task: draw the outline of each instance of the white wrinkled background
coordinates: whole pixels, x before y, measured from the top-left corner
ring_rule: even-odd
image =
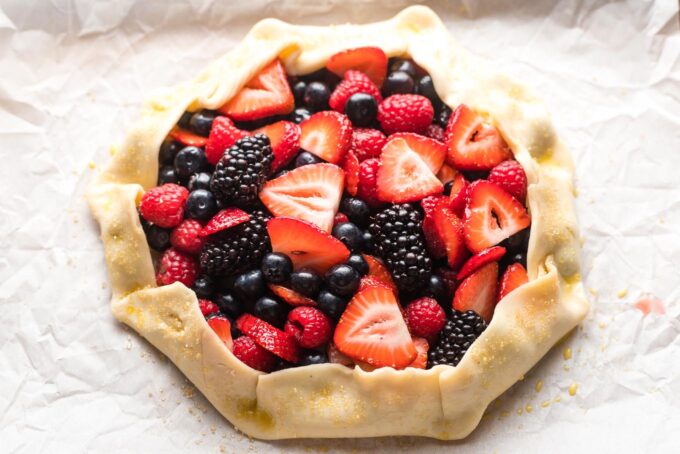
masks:
[[[0,452],[261,452],[358,451],[370,449],[475,452],[680,452],[680,39],[677,1],[455,1],[432,3],[452,32],[467,47],[533,86],[544,98],[577,163],[578,209],[584,239],[583,274],[593,307],[585,322],[496,403],[473,435],[463,442],[446,443],[423,439],[253,441],[235,432],[185,381],[182,375],[147,343],[113,320],[108,307],[109,291],[97,229],[82,197],[94,167],[107,162],[109,145],[120,140],[134,121],[141,99],[153,89],[188,79],[213,59],[232,47],[259,18],[273,16],[299,23],[365,22],[389,18],[408,2],[391,0],[376,5],[352,0],[219,2],[207,0],[148,1],[2,0],[0,4]],[[632,305],[643,294],[657,295],[667,307],[666,315],[644,315]],[[567,388],[577,382],[578,393],[570,398]],[[565,347],[573,350],[572,360],[562,358]],[[529,403],[532,413],[516,414]]]

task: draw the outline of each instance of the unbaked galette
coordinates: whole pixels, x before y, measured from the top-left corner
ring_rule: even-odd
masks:
[[[224,416],[243,432],[260,439],[416,435],[447,439],[463,438],[475,428],[488,404],[527,372],[549,348],[581,320],[587,309],[579,274],[577,226],[572,205],[572,166],[568,152],[555,133],[544,107],[528,90],[461,49],[429,8],[411,7],[385,23],[323,27],[293,26],[270,18],[257,24],[240,44],[193,80],[149,99],[136,126],[92,185],[87,197],[101,228],[113,295],[112,312],[169,357]]]

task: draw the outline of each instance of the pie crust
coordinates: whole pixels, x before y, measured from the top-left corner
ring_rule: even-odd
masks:
[[[311,437],[372,437],[394,435],[412,435],[451,440],[466,437],[478,424],[488,404],[526,374],[552,346],[583,319],[588,308],[579,273],[579,237],[573,203],[573,165],[568,150],[556,134],[545,107],[526,87],[494,70],[492,66],[462,49],[451,37],[435,13],[424,6],[412,6],[387,21],[365,25],[295,26],[271,18],[258,22],[238,46],[216,61],[193,80],[153,96],[145,102],[139,121],[102,172],[96,176],[86,196],[100,226],[112,291],[111,309],[116,318],[134,329],[174,362],[221,414],[249,436],[264,439]],[[530,281],[505,297],[496,309],[492,322],[456,367],[438,366],[428,370],[383,368],[371,372],[335,364],[312,365],[266,374],[253,370],[235,358],[203,319],[194,292],[179,283],[157,288],[151,254],[136,209],[144,190],[156,185],[159,146],[185,110],[216,109],[230,99],[259,69],[278,56],[290,74],[305,74],[321,68],[330,56],[343,49],[369,45],[381,47],[389,56],[410,56],[431,75],[439,95],[452,108],[463,102],[484,115],[499,128],[529,178],[528,203],[532,217],[527,267]]]

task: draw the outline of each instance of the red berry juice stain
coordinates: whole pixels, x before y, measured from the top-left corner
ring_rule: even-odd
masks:
[[[666,313],[666,309],[664,303],[657,297],[650,295],[644,296],[637,300],[633,305],[645,315],[652,313],[661,315]]]

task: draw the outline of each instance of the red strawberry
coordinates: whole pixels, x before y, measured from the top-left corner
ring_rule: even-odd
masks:
[[[315,114],[300,124],[301,132],[300,147],[324,160],[333,164],[337,164],[341,162],[350,145],[352,134],[352,128],[351,123],[345,115],[332,111],[323,111]]]
[[[448,264],[451,268],[456,269],[461,265],[467,256],[468,252],[465,247],[464,235],[464,227],[462,221],[455,215],[449,206],[440,205],[434,214],[434,224],[439,237],[439,241],[444,244]]]
[[[345,173],[346,190],[351,196],[356,196],[358,188],[359,178],[359,161],[353,152],[349,150],[344,157],[342,167]]]
[[[180,282],[189,288],[193,285],[199,271],[197,262],[194,258],[179,251],[174,248],[170,248],[166,250],[161,258],[156,277],[157,285],[169,285],[175,282]]]
[[[384,282],[373,276],[365,276],[360,279],[360,284],[357,293],[362,291],[369,287],[376,286],[380,286],[388,288],[390,287]],[[391,287],[390,290],[394,290]]]
[[[218,110],[237,121],[245,121],[254,120],[280,114],[286,114],[292,111],[294,106],[294,98],[288,83],[285,71],[280,61],[276,59],[265,67],[256,75],[229,101]]]
[[[506,249],[501,246],[495,246],[484,250],[476,254],[467,260],[456,276],[457,280],[461,281],[486,264],[492,262],[497,262],[505,255]]]
[[[459,175],[458,171],[446,164],[444,164],[437,173],[437,178],[439,178],[442,184],[446,184],[454,180],[457,175]]]
[[[395,138],[386,144],[381,155],[381,164],[378,171],[377,186],[378,199],[386,202],[399,203],[417,201],[429,195],[443,192],[443,186],[422,158],[410,148],[405,139]]]
[[[268,286],[273,293],[287,303],[292,306],[315,306],[318,304],[312,299],[304,296],[295,291],[280,285],[270,284]]]
[[[463,311],[472,310],[479,314],[488,324],[491,320],[496,302],[496,294],[498,274],[498,262],[491,262],[479,269],[462,281],[455,293],[453,303],[454,310]]]
[[[382,286],[372,286],[356,294],[349,303],[337,325],[334,336],[334,343],[341,352],[355,360],[362,361],[377,367],[386,367],[403,368],[412,362],[418,355],[402,316],[398,302],[393,292]]]
[[[348,70],[357,70],[367,75],[377,86],[381,86],[386,75],[387,69],[387,57],[384,51],[377,47],[362,47],[358,48],[350,49],[332,55],[326,64],[326,68],[342,78]]]
[[[391,274],[383,263],[378,259],[372,256],[363,253],[364,260],[365,259],[369,266],[369,271],[366,276],[371,277],[382,283],[386,285],[396,294],[397,290],[396,285],[393,280]]]
[[[468,193],[468,201],[465,209],[464,228],[466,245],[471,252],[476,253],[495,245],[530,225],[531,219],[524,206],[512,196],[495,184],[482,180],[478,180],[471,184]]]
[[[522,285],[528,282],[528,277],[526,269],[519,263],[514,263],[509,265],[503,274],[500,281],[497,300],[500,301],[508,294]]]
[[[208,162],[215,166],[226,150],[236,143],[240,139],[248,135],[248,132],[239,129],[235,127],[231,119],[224,116],[218,116],[213,121],[211,130],[205,146],[205,152]]]
[[[367,203],[371,207],[376,208],[383,204],[378,198],[377,189],[377,183],[378,171],[381,164],[379,159],[375,158],[371,158],[361,162],[359,170],[359,179],[357,191],[357,196]]]
[[[491,171],[488,178],[489,181],[498,185],[521,202],[524,203],[527,193],[527,178],[523,168],[517,161],[509,160],[501,163],[494,167]]]
[[[300,306],[294,309],[288,313],[288,319],[285,325],[285,331],[293,337],[301,347],[311,349],[319,347],[327,343],[331,337],[333,332],[331,320],[322,312],[316,308]]]
[[[249,220],[251,215],[240,209],[231,207],[220,211],[205,225],[200,233],[201,236],[205,237],[238,225]]]
[[[349,367],[353,367],[355,365],[353,360],[339,351],[337,347],[332,342],[328,344],[327,355],[330,363],[339,364]]]
[[[254,369],[264,372],[269,372],[274,368],[276,361],[276,356],[258,345],[254,340],[247,336],[242,336],[233,341],[233,355],[245,364]]]
[[[142,196],[139,208],[141,214],[144,219],[163,228],[171,228],[179,225],[183,218],[184,214],[184,204],[189,194],[187,189],[176,184],[168,183],[161,186],[155,187],[150,189]]]
[[[343,223],[349,222],[349,218],[343,213],[339,212],[335,214],[334,221],[333,226],[334,224],[334,226],[338,224]]]
[[[370,158],[375,158],[379,157],[383,147],[387,141],[385,136],[380,130],[365,128],[353,128],[351,147],[359,160],[360,162]]]
[[[436,124],[432,124],[427,127],[425,134],[426,136],[436,140],[440,142],[444,142],[446,137],[444,128]]]
[[[343,79],[335,88],[329,99],[329,106],[334,110],[338,112],[343,113],[345,109],[345,105],[348,99],[353,95],[359,93],[365,93],[374,97],[379,104],[383,100],[379,89],[371,80],[367,75],[359,71],[353,70],[348,70],[345,74]]]
[[[233,342],[231,334],[231,324],[228,318],[219,314],[208,319],[207,323],[227,347],[231,350],[233,349]]]
[[[299,361],[300,353],[300,349],[292,336],[285,332],[278,329],[266,322],[247,313],[240,316],[236,321],[237,328],[246,335],[254,340],[257,344],[275,355],[288,361],[295,363]]]
[[[448,207],[449,199],[445,196],[436,195],[424,198],[421,202],[425,216],[424,217],[422,227],[425,237],[428,249],[433,257],[438,259],[446,257],[446,245],[437,225],[435,221],[435,214],[439,209]]]
[[[426,369],[427,365],[428,354],[429,348],[429,344],[427,340],[423,338],[419,337],[413,337],[413,342],[417,352],[417,355],[413,362],[406,366],[419,369]]]
[[[428,338],[435,336],[442,330],[446,322],[446,315],[444,310],[433,298],[423,297],[410,302],[406,309],[406,318],[407,324],[412,335]]]
[[[397,133],[390,136],[388,143],[398,138],[404,139],[411,150],[418,154],[434,174],[437,174],[443,165],[446,155],[446,148],[443,143],[427,137],[412,133]]]
[[[274,157],[271,169],[271,174],[275,173],[279,170],[287,165],[296,155],[300,147],[301,128],[296,124],[288,121],[280,121],[255,130],[253,133],[264,133],[270,140]]]
[[[198,299],[199,308],[203,316],[207,316],[211,314],[217,313],[219,312],[219,308],[216,304],[209,300],[205,299]]]
[[[503,161],[513,158],[512,152],[509,148],[497,129],[491,125],[485,124],[483,118],[471,110],[466,105],[461,104],[454,111],[449,120],[446,131],[446,144],[448,148],[447,162],[460,170],[489,170]]]
[[[411,132],[423,134],[431,123],[434,115],[434,111],[431,102],[425,96],[410,94],[397,94],[389,97],[379,104],[377,118],[382,128],[387,134],[391,134],[399,132]]]
[[[200,235],[202,231],[203,227],[200,222],[194,219],[185,219],[179,226],[175,227],[171,233],[170,242],[176,249],[189,254],[198,254],[203,246],[204,240]]]
[[[332,266],[345,261],[349,258],[350,252],[342,242],[323,231],[314,225],[297,219],[286,217],[271,218],[266,225],[269,234],[273,252],[281,252],[290,257],[296,270],[306,267],[311,268],[321,274]]]
[[[201,147],[206,146],[207,138],[202,136],[197,135],[189,131],[182,129],[178,127],[174,127],[169,133],[169,135],[172,139],[177,141],[187,146],[192,146]]]
[[[326,232],[330,232],[342,196],[344,185],[344,171],[334,164],[320,163],[299,167],[277,178],[267,181],[264,185],[259,195],[262,202],[274,216],[285,216],[297,218],[314,224]]]
[[[465,207],[467,203],[469,185],[462,174],[463,173],[458,173],[454,179],[450,194],[450,205],[456,215],[462,218],[464,215]]]

